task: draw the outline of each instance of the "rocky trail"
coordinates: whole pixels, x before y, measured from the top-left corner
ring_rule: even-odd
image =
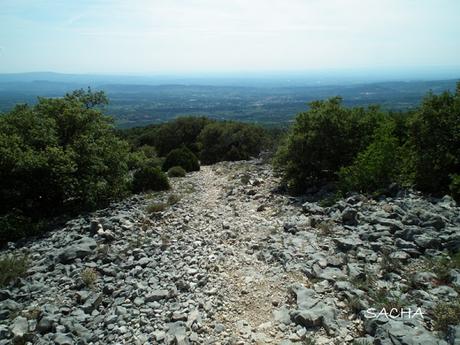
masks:
[[[206,166],[184,178],[174,178],[172,191],[134,196],[103,210],[69,221],[64,228],[17,248],[12,245],[2,255],[27,255],[30,263],[27,275],[0,292],[0,344],[296,344],[460,344],[460,325],[448,325],[439,333],[436,327],[436,316],[431,312],[436,304],[458,301],[460,289],[460,268],[451,265],[442,273],[437,265],[447,250],[460,251],[460,211],[452,199],[429,200],[415,193],[402,193],[392,198],[373,200],[357,195],[328,206],[274,192],[279,183],[270,166],[259,160],[244,162],[227,162]],[[391,307],[421,308],[423,316],[369,317],[362,316],[368,308]]]

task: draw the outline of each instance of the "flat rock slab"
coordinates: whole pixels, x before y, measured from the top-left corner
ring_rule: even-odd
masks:
[[[97,245],[94,239],[88,237],[84,237],[73,244],[62,249],[58,254],[55,261],[65,264],[70,263],[76,259],[85,257],[93,253]]]

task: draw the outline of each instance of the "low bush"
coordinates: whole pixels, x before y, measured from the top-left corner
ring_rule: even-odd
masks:
[[[13,282],[19,278],[25,276],[28,268],[28,260],[26,256],[20,256],[6,255],[0,258],[0,287],[4,287]]]
[[[168,171],[168,176],[171,177],[185,177],[186,175],[186,171],[180,166],[172,166]]]
[[[149,166],[143,166],[136,171],[133,176],[132,189],[135,193],[150,191],[154,191],[169,190],[170,186],[167,176],[158,168]]]
[[[460,174],[452,174],[451,177],[451,182],[449,186],[449,189],[452,196],[453,197],[457,200],[460,200]]]
[[[16,209],[0,216],[0,246],[6,245],[8,241],[15,240],[24,237],[37,235],[42,232],[46,229],[46,222],[41,219],[33,219],[27,216],[19,210]]]
[[[162,212],[167,209],[168,205],[166,203],[160,202],[155,202],[149,205],[148,204],[146,211],[151,214]]]
[[[434,319],[433,327],[435,330],[445,332],[447,331],[449,325],[458,325],[460,322],[460,300],[455,301],[451,301],[442,303],[438,303],[433,309],[432,311],[433,321]]]
[[[168,198],[168,205],[173,205],[177,203],[181,200],[180,196],[176,194],[171,194]]]
[[[96,282],[97,280],[97,273],[95,269],[93,268],[86,268],[81,271],[81,278],[85,286],[92,288]]]
[[[184,146],[184,147],[172,150],[166,157],[162,167],[164,171],[168,171],[170,168],[178,166],[182,167],[187,172],[200,170],[200,167],[198,159],[194,153]]]
[[[162,163],[162,159],[158,156],[154,147],[144,145],[140,147],[136,148],[129,154],[128,159],[128,166],[130,170],[136,170],[144,166],[161,167]]]

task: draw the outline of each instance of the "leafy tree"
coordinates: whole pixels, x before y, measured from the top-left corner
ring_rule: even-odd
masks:
[[[284,179],[292,193],[302,193],[306,188],[337,180],[336,173],[340,168],[351,164],[359,152],[366,148],[371,140],[377,124],[382,119],[383,115],[377,107],[361,108],[343,108],[341,98],[337,97],[324,101],[317,101],[310,103],[310,109],[306,112],[298,114],[293,126],[283,143],[279,148],[274,162],[276,167],[284,172]]]
[[[413,115],[409,123],[409,134],[408,145],[412,153],[412,160],[407,163],[412,165],[414,176],[413,180],[415,187],[422,191],[439,195],[449,192],[449,185],[455,186],[458,182],[454,176],[460,174],[460,84],[459,82],[455,93],[447,92],[437,95],[430,92],[425,98],[422,104]]]
[[[104,98],[104,94],[93,95],[90,90],[86,92],[80,90],[62,98],[56,99],[40,98],[38,104],[32,107],[25,105],[18,106],[0,118],[0,215],[5,219],[9,219],[8,215],[18,211],[25,217],[34,220],[67,212],[94,208],[126,194],[129,186],[127,161],[128,153],[128,145],[114,135],[111,121],[95,108]],[[7,237],[14,238],[20,233],[11,233]]]
[[[89,86],[86,91],[83,89],[76,90],[70,93],[66,94],[66,99],[73,99],[78,101],[84,104],[87,109],[93,108],[99,106],[108,105],[109,101],[104,91],[99,91],[93,92]]]

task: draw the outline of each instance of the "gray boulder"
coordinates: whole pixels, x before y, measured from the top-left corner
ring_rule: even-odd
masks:
[[[446,340],[447,340],[449,345],[460,345],[460,325],[455,325],[457,326],[449,326],[447,332]]]
[[[341,215],[342,220],[343,224],[352,226],[356,226],[358,224],[357,215],[357,211],[354,209],[350,207],[348,207],[344,209]]]
[[[72,345],[75,343],[74,341],[69,335],[65,334],[57,333],[54,339],[54,342],[58,345]]]
[[[336,309],[322,302],[320,302],[313,307],[309,309],[302,309],[296,310],[291,313],[291,318],[295,323],[303,326],[307,328],[323,327],[329,335],[334,332],[333,331],[337,329],[336,316]]]
[[[29,326],[27,318],[21,316],[17,316],[14,320],[11,326],[10,325],[10,330],[13,336],[15,341],[18,342],[22,340],[28,332],[29,330]]]
[[[62,263],[66,264],[71,262],[78,258],[82,258],[92,254],[97,245],[94,239],[88,237],[84,237],[73,244],[64,248],[57,253],[56,261]]]
[[[159,289],[161,290],[154,290],[149,293],[145,296],[145,300],[147,303],[150,302],[159,301],[165,299],[169,297],[169,293],[168,290],[163,290]]]
[[[337,247],[337,249],[343,252],[347,252],[351,250],[356,249],[357,247],[362,245],[363,243],[360,239],[354,238],[337,238],[339,239],[334,239],[334,241]]]
[[[53,318],[48,315],[43,315],[45,316],[42,316],[38,323],[36,327],[36,329],[39,333],[44,334],[52,332],[54,323],[55,321]]]

